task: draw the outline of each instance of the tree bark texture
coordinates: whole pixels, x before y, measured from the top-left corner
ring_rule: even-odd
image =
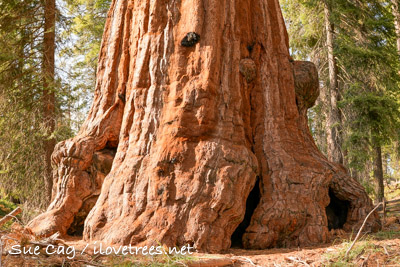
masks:
[[[45,17],[44,28],[43,51],[43,63],[42,67],[43,75],[43,94],[42,98],[43,106],[43,117],[45,124],[47,134],[43,142],[43,146],[45,151],[45,162],[44,167],[45,169],[44,180],[47,202],[50,203],[53,185],[53,172],[51,164],[51,156],[57,141],[53,138],[49,138],[55,129],[55,94],[54,90],[55,60],[55,31],[56,9],[55,0],[44,0],[44,11]]]
[[[53,161],[58,167],[55,177],[56,191],[53,201],[47,212],[34,219],[28,225],[36,234],[46,236],[58,231],[65,235],[72,225],[77,225],[77,214],[88,214],[84,223],[83,238],[88,241],[99,240],[115,244],[156,245],[161,243],[170,246],[191,244],[201,251],[217,252],[230,248],[232,234],[244,218],[247,199],[258,178],[260,199],[242,238],[243,245],[248,248],[265,248],[277,246],[298,246],[325,242],[329,238],[325,208],[329,203],[329,187],[339,198],[350,202],[345,229],[356,228],[371,209],[371,202],[361,185],[349,177],[343,167],[328,161],[317,148],[308,129],[306,112],[314,103],[318,95],[318,80],[315,66],[307,62],[291,62],[288,50],[288,38],[278,0],[217,1],[213,0],[128,1],[114,0],[108,14],[99,60],[97,83],[93,105],[86,121],[76,137],[58,144],[52,156]],[[101,170],[110,157],[98,157],[106,151],[116,151],[110,171]],[[369,220],[367,228],[371,230],[380,227],[376,214]]]
[[[340,131],[341,119],[341,115],[340,111],[338,107],[338,102],[340,97],[339,88],[337,65],[336,60],[334,53],[334,26],[331,20],[331,7],[332,5],[330,0],[324,0],[324,12],[326,35],[326,42],[328,54],[329,83],[328,106],[327,135],[327,155],[329,160],[338,163],[343,164],[343,155],[341,149],[341,140],[342,140]]]

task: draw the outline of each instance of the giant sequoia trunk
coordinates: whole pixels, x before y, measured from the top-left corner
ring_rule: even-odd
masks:
[[[34,219],[28,226],[39,235],[49,235],[55,232],[78,234],[82,232],[84,240],[100,240],[110,243],[144,245],[161,243],[170,246],[190,244],[203,251],[220,251],[230,247],[232,239],[248,248],[307,245],[327,241],[329,237],[327,212],[331,228],[350,229],[357,226],[371,209],[371,202],[361,185],[348,176],[344,168],[327,160],[317,149],[308,129],[306,112],[318,95],[318,82],[315,67],[306,62],[291,62],[288,51],[288,39],[278,0],[253,0],[219,1],[214,0],[136,1],[114,0],[109,11],[101,49],[94,102],[86,122],[76,137],[58,144],[51,158],[58,169],[54,175],[55,193],[47,212]],[[380,227],[376,214],[369,220],[367,228],[371,230]]]

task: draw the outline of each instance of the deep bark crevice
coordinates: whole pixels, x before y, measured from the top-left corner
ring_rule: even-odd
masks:
[[[67,234],[73,236],[82,236],[84,228],[84,223],[89,213],[94,206],[99,196],[101,187],[105,178],[111,170],[113,161],[116,153],[116,147],[115,147],[106,144],[106,148],[98,151],[93,154],[92,164],[86,172],[87,172],[91,179],[92,183],[92,192],[94,193],[82,200],[82,205],[76,215],[75,213],[74,219],[67,231]]]
[[[251,191],[246,201],[246,209],[244,218],[237,228],[235,230],[231,237],[231,247],[239,248],[243,248],[242,238],[244,233],[245,233],[250,224],[252,216],[256,208],[259,203],[261,198],[260,189],[260,179],[258,176],[255,185]]]
[[[94,195],[96,196],[91,196],[91,197],[84,201],[82,206],[76,215],[74,216],[74,220],[70,226],[67,231],[67,234],[71,236],[82,236],[83,234],[84,226],[84,222],[90,211],[94,206],[98,198],[98,195]]]
[[[343,229],[344,224],[346,223],[349,209],[350,205],[350,202],[346,200],[342,200],[340,199],[336,196],[331,188],[329,188],[329,194],[330,202],[329,204],[326,208],[326,212],[328,223],[328,228],[329,230],[336,229]]]
[[[107,149],[113,151],[114,153],[115,154],[117,150],[118,144],[118,140],[113,140],[115,141],[110,140],[108,141],[107,142],[104,148],[105,149]]]

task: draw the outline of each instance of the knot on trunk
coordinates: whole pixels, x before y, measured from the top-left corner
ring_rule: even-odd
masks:
[[[92,159],[92,155],[94,150],[94,146],[95,146],[93,138],[83,138],[77,141],[73,139],[66,140],[61,142],[56,145],[54,151],[52,155],[52,164],[56,166],[63,165],[72,167],[77,168],[83,170],[88,168]]]
[[[188,32],[185,37],[182,39],[181,44],[182,46],[187,47],[191,47],[198,43],[200,39],[200,35],[194,32]]]
[[[247,83],[251,83],[255,78],[257,74],[256,64],[255,63],[252,59],[248,58],[247,58],[240,60],[239,69],[240,73],[244,76],[247,82]]]
[[[295,91],[298,105],[307,109],[312,107],[315,103],[315,102],[319,95],[319,83],[318,74],[317,70],[315,66],[312,62],[304,61],[293,61],[293,66],[295,86]]]

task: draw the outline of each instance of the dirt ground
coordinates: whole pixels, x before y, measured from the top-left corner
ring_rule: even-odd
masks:
[[[54,240],[29,241],[27,235],[15,230],[2,234],[3,245],[1,266],[128,266],[207,266],[211,267],[218,266],[400,266],[400,222],[397,218],[381,232],[374,234],[366,234],[359,240],[349,254],[348,258],[343,257],[352,237],[347,234],[338,235],[332,243],[314,247],[303,248],[256,250],[232,249],[223,254],[206,254],[196,253],[190,256],[163,255],[155,257],[145,256],[136,257],[104,256],[94,255],[94,248],[97,244],[87,246],[84,255],[77,253],[85,248],[85,243],[76,238],[68,238],[63,241],[56,241],[59,245],[63,243],[67,246],[72,246],[77,249],[76,256],[72,259],[67,259],[67,255],[49,256],[42,252],[38,255],[12,255],[7,251],[11,245],[20,244],[27,246],[41,244],[54,244]]]
[[[369,241],[371,245],[370,249],[361,251],[356,257],[347,262],[342,259],[344,250],[348,247],[343,244],[333,245],[328,245],[320,247],[315,247],[292,249],[276,249],[255,251],[237,250],[233,250],[231,255],[236,256],[245,257],[251,260],[254,265],[249,262],[246,264],[245,259],[236,266],[252,266],[256,265],[261,266],[353,266],[400,266],[400,239],[398,239],[379,241]],[[361,244],[364,245],[366,241],[361,241]]]
[[[184,256],[172,253],[153,256],[133,255],[122,256],[121,253],[103,256],[96,252],[100,245],[95,243],[89,245],[78,237],[62,237],[55,236],[45,239],[36,239],[34,235],[28,232],[17,222],[0,229],[0,267],[5,266],[123,266],[189,266],[193,267],[242,266],[396,266],[400,266],[400,215],[388,217],[381,232],[364,234],[357,242],[346,258],[344,254],[354,239],[355,234],[345,233],[340,230],[331,231],[333,242],[314,247],[269,249],[265,250],[249,250],[233,248],[222,254],[208,254],[196,253]],[[64,247],[72,247],[76,250],[73,257],[65,251],[59,255],[48,255],[44,249],[48,245]],[[19,245],[23,247],[32,249],[30,253],[10,254],[12,245]],[[34,247],[38,247],[37,255],[32,254]]]

